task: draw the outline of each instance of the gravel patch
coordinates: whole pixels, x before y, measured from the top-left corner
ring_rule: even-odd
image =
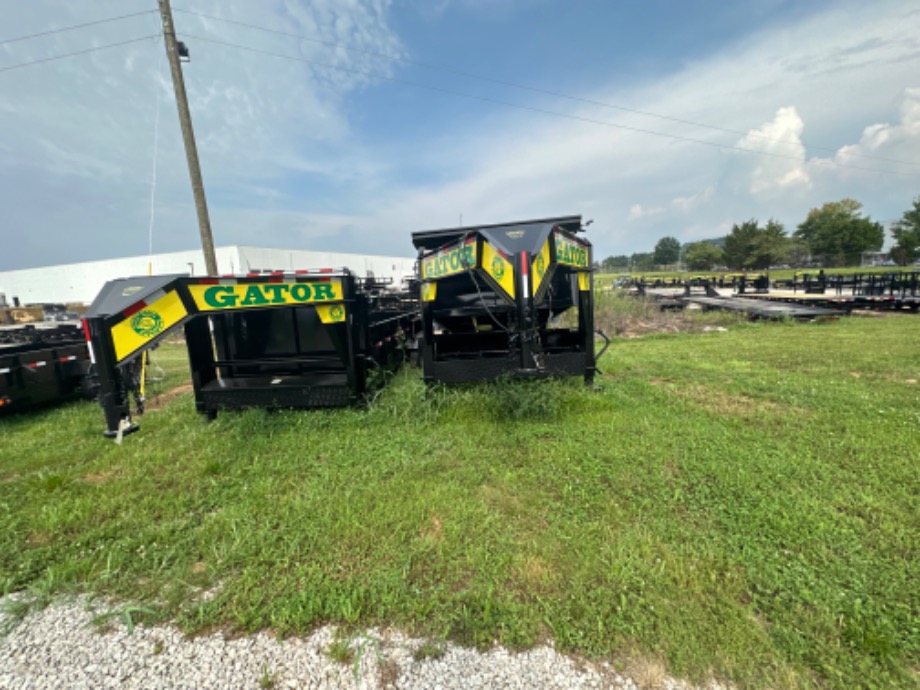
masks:
[[[225,689],[350,688],[368,690],[388,688],[421,688],[437,690],[489,688],[528,689],[535,688],[637,690],[695,690],[689,684],[659,675],[637,680],[623,676],[606,663],[593,663],[567,657],[546,644],[518,654],[499,647],[483,652],[447,644],[439,646],[389,630],[369,630],[348,640],[348,662],[334,661],[327,652],[336,639],[334,626],[322,627],[307,637],[279,640],[264,633],[234,638],[220,633],[188,637],[172,626],[129,626],[115,615],[104,626],[94,625],[92,619],[106,610],[93,608],[88,599],[61,601],[28,616],[0,641],[0,689],[190,688]],[[714,682],[707,690],[728,690]]]

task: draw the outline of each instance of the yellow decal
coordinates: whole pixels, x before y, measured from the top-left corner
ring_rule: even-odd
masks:
[[[254,307],[262,308],[280,305],[291,305],[341,301],[343,297],[341,280],[334,279],[328,282],[260,283],[250,283],[223,285],[190,285],[189,290],[199,311],[213,311]]]
[[[483,266],[485,270],[511,299],[515,300],[515,284],[513,267],[511,263],[506,259],[487,242],[483,242]]]
[[[548,238],[539,253],[534,256],[531,273],[532,277],[532,286],[533,296],[537,295],[550,265],[550,244]]]
[[[588,272],[578,272],[578,277],[579,291],[590,291],[591,287],[591,274]]]
[[[422,259],[422,279],[436,279],[460,273],[477,266],[474,240],[468,240],[464,245],[458,245],[434,255]]]
[[[344,322],[346,315],[344,304],[336,304],[332,305],[317,305],[315,309],[323,324],[328,324]]]
[[[186,317],[188,313],[176,291],[170,291],[164,296],[131,315],[111,328],[111,333],[115,351],[116,360],[120,362]]]
[[[590,268],[587,248],[556,231],[555,235],[556,263],[572,266],[578,268]]]
[[[433,282],[429,282],[421,284],[421,293],[422,301],[427,302],[435,301],[437,290],[437,283]]]

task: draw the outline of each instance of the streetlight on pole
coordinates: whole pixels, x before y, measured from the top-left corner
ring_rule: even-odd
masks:
[[[196,145],[180,62],[180,56],[188,57],[188,52],[184,45],[176,41],[174,26],[169,0],[158,0],[162,20],[166,51],[169,62],[176,98],[181,129],[183,137],[198,219],[203,252],[205,260],[206,273],[211,276],[217,276],[217,265],[204,188],[199,163]]]

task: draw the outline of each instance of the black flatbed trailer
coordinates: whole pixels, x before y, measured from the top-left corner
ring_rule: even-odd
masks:
[[[67,400],[89,392],[87,377],[91,362],[80,323],[40,322],[36,324],[0,327],[0,413],[20,411],[44,404]]]
[[[691,295],[679,298],[685,303],[696,304],[706,309],[743,312],[754,318],[761,319],[780,319],[784,318],[807,319],[834,317],[844,315],[845,311],[819,306],[790,304],[786,303],[771,303],[767,301],[751,299],[747,297],[727,297],[695,296]]]
[[[784,318],[807,319],[835,317],[847,314],[842,310],[816,305],[775,302],[762,299],[766,295],[754,294],[735,295],[729,296],[720,294],[708,281],[698,285],[687,284],[682,292],[668,291],[657,289],[646,290],[642,285],[637,294],[650,296],[657,300],[661,310],[685,309],[687,305],[694,304],[706,310],[716,310],[742,312],[755,319],[780,319]],[[702,293],[693,291],[696,289],[702,290]]]
[[[759,300],[769,302],[782,303],[840,310],[848,312],[855,309],[866,310],[879,310],[908,311],[916,314],[920,308],[920,297],[908,295],[866,295],[818,294],[773,294],[744,294],[743,299]]]

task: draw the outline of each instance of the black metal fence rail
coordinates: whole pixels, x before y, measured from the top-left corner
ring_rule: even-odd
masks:
[[[807,294],[826,294],[830,291],[838,295],[906,297],[920,297],[920,271],[901,271],[888,273],[844,274],[826,275],[820,272],[816,274],[803,273],[788,281],[778,281],[773,285],[777,288],[791,289],[794,293],[801,291]]]

